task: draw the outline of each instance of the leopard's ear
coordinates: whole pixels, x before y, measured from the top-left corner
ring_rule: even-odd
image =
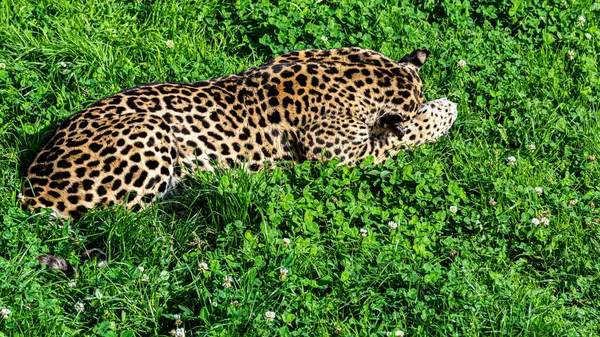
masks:
[[[430,51],[426,49],[418,49],[411,52],[412,53],[406,55],[399,61],[397,62],[404,63],[409,63],[413,65],[418,69],[420,69],[424,64],[428,57],[430,53]]]

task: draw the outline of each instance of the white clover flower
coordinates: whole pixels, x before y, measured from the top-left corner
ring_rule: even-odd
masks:
[[[159,274],[159,278],[163,280],[168,280],[169,278],[169,272],[164,270]]]
[[[232,286],[231,281],[232,283],[233,279],[231,276],[225,276],[224,280],[223,287],[227,288],[231,288]]]
[[[491,207],[492,205],[492,207],[497,205],[497,203],[494,198],[490,198],[489,202],[488,203]]]
[[[396,330],[394,334],[395,337],[404,337],[405,335],[405,333],[401,330]]]
[[[288,238],[283,238],[283,243],[282,243],[285,247],[289,247],[291,242],[292,241]]]
[[[579,16],[577,23],[578,26],[583,26],[586,21],[586,20],[584,16]]]
[[[79,301],[80,302],[77,302],[74,306],[75,310],[79,313],[80,313],[84,312],[85,308],[85,304]]]
[[[136,268],[140,271],[139,272],[143,273],[145,269],[143,266],[139,266]]]
[[[175,320],[180,320],[181,317],[180,314],[174,314],[173,317]]]
[[[199,265],[200,272],[203,273],[207,271],[208,271],[208,267],[207,263],[203,262],[202,261]]]
[[[507,159],[507,165],[509,166],[513,166],[516,162],[516,158],[513,156],[509,156]]]
[[[71,288],[75,288],[77,286],[77,282],[76,281],[72,281],[68,283],[68,286]]]
[[[569,50],[567,53],[569,60],[574,60],[574,56],[575,54],[573,50]]]
[[[543,189],[540,187],[535,187],[535,189],[534,189],[538,196],[541,196],[543,193]]]
[[[455,205],[449,207],[449,211],[452,213],[457,213],[458,208],[456,207],[458,206],[453,206]]]
[[[289,272],[290,271],[286,268],[280,268],[279,278],[280,280],[284,280],[287,276]]]
[[[537,218],[533,218],[531,221],[532,224],[534,225],[538,225],[540,224],[540,220]]]
[[[389,220],[388,225],[391,230],[393,230],[397,229],[398,225],[395,221],[390,221]]]
[[[327,40],[329,39],[325,36],[321,36],[321,40],[325,42],[329,41]]]
[[[141,282],[147,283],[148,281],[148,276],[147,274],[143,274],[141,278]]]
[[[463,68],[467,65],[466,61],[461,59],[461,60],[458,61],[456,65],[459,68]]]
[[[591,39],[592,37],[593,36],[589,33],[586,33],[585,36],[586,39]]]
[[[360,231],[360,235],[364,238],[366,238],[368,235],[368,230],[365,228],[361,228]]]
[[[531,144],[527,147],[529,147],[530,152],[534,152],[536,150],[536,146],[535,144]]]
[[[8,319],[8,317],[11,313],[11,310],[7,308],[2,308],[0,311],[0,315],[1,315],[3,319]]]
[[[173,48],[174,46],[174,42],[171,40],[167,40],[165,43],[167,48]]]
[[[0,63],[0,69],[5,69],[6,68],[6,64],[4,63]]]
[[[549,225],[550,221],[547,217],[542,217],[541,221],[540,219],[542,226],[547,227]]]
[[[106,267],[108,263],[106,260],[102,260],[104,261],[100,261],[97,266],[97,267],[101,269],[102,268]]]
[[[59,65],[64,68],[68,67],[67,66],[67,63],[62,61],[58,63],[60,64]]]
[[[276,316],[275,312],[271,311],[267,311],[265,314],[265,318],[267,322],[274,320]]]
[[[173,330],[171,330],[169,334],[172,336],[177,337],[185,337],[185,330],[182,326],[181,328],[177,328]]]

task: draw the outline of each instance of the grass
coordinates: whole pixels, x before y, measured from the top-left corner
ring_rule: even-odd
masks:
[[[600,160],[598,53],[600,4],[592,1],[412,1],[246,1],[152,2],[138,1],[0,0],[0,307],[11,310],[0,322],[0,336],[166,336],[178,326],[189,336],[324,336],[381,336],[401,330],[408,336],[600,336],[600,170],[596,159]],[[367,161],[355,168],[313,163],[280,167],[254,174],[232,170],[212,174],[200,172],[184,182],[177,193],[139,214],[117,208],[91,213],[68,229],[48,220],[47,213],[29,214],[18,207],[22,171],[58,122],[100,98],[139,83],[159,81],[196,81],[237,72],[286,51],[305,48],[330,48],[354,45],[375,49],[396,59],[416,48],[428,47],[433,53],[421,72],[427,100],[445,96],[458,103],[459,117],[449,135],[434,145],[424,145],[375,167]],[[76,278],[38,267],[36,256],[49,253],[65,257],[79,270]],[[108,253],[107,265],[100,269],[97,260],[80,261],[79,255],[89,247],[101,247]],[[268,311],[276,313],[272,321],[265,319]]]

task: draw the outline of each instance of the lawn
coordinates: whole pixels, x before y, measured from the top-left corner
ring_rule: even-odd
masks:
[[[600,172],[599,77],[600,3],[584,0],[361,1],[284,0],[232,1],[2,0],[0,12],[0,336],[398,336],[600,336]],[[166,81],[197,81],[235,73],[290,50],[362,46],[398,59],[413,49],[427,47],[432,53],[421,71],[427,100],[446,97],[458,103],[459,117],[448,135],[439,141],[402,153],[378,166],[367,160],[355,168],[306,162],[295,166],[286,165],[252,174],[237,170],[195,174],[166,199],[137,214],[118,207],[90,213],[76,223],[60,226],[45,213],[31,214],[21,209],[18,202],[23,170],[54,128],[65,118],[105,96],[140,83]],[[35,257],[51,253],[68,259],[78,271],[70,276],[39,266]],[[80,253],[93,246],[107,251],[108,261],[80,260]]]

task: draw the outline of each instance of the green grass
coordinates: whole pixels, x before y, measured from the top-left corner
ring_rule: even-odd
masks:
[[[401,329],[408,336],[600,336],[600,131],[598,118],[599,4],[591,1],[520,0],[426,1],[274,1],[183,1],[179,3],[142,1],[0,0],[0,77],[0,307],[11,311],[5,320],[0,316],[0,336],[165,336],[176,327],[176,314],[187,336],[383,336]],[[236,171],[195,174],[175,194],[139,214],[117,208],[91,213],[77,223],[62,227],[48,219],[47,213],[29,214],[17,206],[23,169],[55,126],[69,115],[107,95],[143,82],[203,80],[240,71],[286,51],[305,48],[330,48],[355,45],[370,48],[396,59],[416,48],[428,47],[433,53],[421,72],[427,100],[446,96],[458,104],[459,116],[449,135],[434,145],[424,145],[375,167],[367,161],[355,168],[313,163],[281,167],[253,174]],[[39,267],[35,257],[49,253],[68,258],[79,270],[76,279]],[[97,259],[80,262],[79,254],[91,246],[105,249],[109,258],[106,266],[99,268]],[[537,216],[549,219],[549,225],[531,223]],[[276,312],[273,321],[266,321],[266,311]],[[224,287],[226,275],[232,277],[231,287]],[[399,227],[392,231],[387,222],[395,221]],[[281,278],[281,267],[289,271]]]

